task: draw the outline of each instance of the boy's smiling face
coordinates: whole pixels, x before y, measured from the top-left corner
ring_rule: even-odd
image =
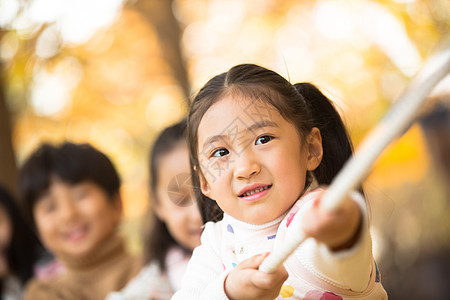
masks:
[[[320,132],[317,128],[313,128],[303,142],[295,126],[282,117],[274,107],[260,100],[255,100],[238,96],[226,96],[209,108],[204,115],[199,125],[198,132],[198,154],[200,165],[200,183],[203,194],[215,200],[224,212],[242,221],[253,224],[263,224],[276,219],[289,209],[298,198],[304,189],[307,171],[314,170],[319,164],[322,158],[322,148]]]
[[[56,255],[62,255],[77,258],[81,258],[92,253],[105,239],[114,234],[122,216],[122,206],[119,194],[111,200],[105,191],[95,183],[87,181],[72,185],[54,177],[49,188],[38,200],[33,209],[33,213],[40,237],[47,248]]]

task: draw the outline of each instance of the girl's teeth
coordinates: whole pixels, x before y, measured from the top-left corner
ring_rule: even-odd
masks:
[[[267,186],[265,187],[257,188],[257,189],[247,192],[246,191],[243,195],[244,197],[249,196],[262,191],[267,189],[268,188]]]

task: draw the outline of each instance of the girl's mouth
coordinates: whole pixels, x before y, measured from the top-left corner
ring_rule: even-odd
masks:
[[[273,185],[269,185],[265,186],[261,186],[251,190],[249,190],[245,192],[240,195],[239,196],[240,199],[249,202],[254,201],[259,199],[267,194],[272,186]]]
[[[65,233],[65,235],[66,239],[72,242],[76,242],[82,240],[87,234],[87,228],[84,226],[79,226],[81,227],[74,228]]]

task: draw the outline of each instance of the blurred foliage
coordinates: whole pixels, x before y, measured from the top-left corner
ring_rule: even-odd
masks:
[[[336,102],[347,124],[356,146],[383,115],[443,37],[447,36],[450,28],[450,6],[447,0],[346,1],[342,0],[299,1],[251,0],[176,0],[170,5],[151,6],[151,1],[86,1],[16,0],[0,0],[0,24],[1,28],[0,54],[5,82],[4,87],[13,124],[13,143],[19,165],[29,153],[43,141],[71,140],[91,143],[110,155],[122,175],[126,222],[124,226],[134,248],[139,249],[137,234],[141,217],[148,206],[147,177],[149,147],[161,129],[179,120],[187,113],[189,100],[185,96],[187,83],[179,73],[185,71],[191,83],[190,93],[194,94],[209,78],[238,63],[249,62],[260,64],[277,71],[292,82],[307,81],[315,83]],[[413,260],[432,239],[430,234],[440,221],[449,219],[442,214],[449,209],[446,179],[442,181],[431,164],[421,130],[414,126],[379,159],[365,185],[373,211],[377,256],[391,266]],[[184,56],[185,70],[175,69],[167,57],[168,45],[161,37],[169,25],[181,28],[179,44]],[[160,14],[174,16],[179,24],[152,22],[156,7],[173,8]],[[446,230],[439,243],[449,244],[450,236]],[[399,257],[389,258],[387,253],[394,248]]]

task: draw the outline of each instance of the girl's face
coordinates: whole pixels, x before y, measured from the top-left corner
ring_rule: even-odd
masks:
[[[195,199],[192,188],[192,183],[189,162],[189,155],[186,143],[180,142],[179,146],[163,156],[159,161],[158,174],[158,181],[156,193],[158,199],[155,204],[156,214],[166,225],[173,238],[181,245],[187,249],[191,250],[200,245],[200,238],[202,231],[202,221]]]
[[[44,244],[49,250],[57,255],[63,255],[78,258],[84,257],[97,249],[102,243],[107,238],[114,234],[122,216],[122,208],[120,196],[118,194],[112,201],[105,191],[96,184],[88,181],[73,185],[68,184],[55,177],[52,181],[48,190],[44,195],[40,197],[33,208],[33,212],[39,234]]]
[[[7,261],[6,250],[11,242],[12,228],[11,221],[7,213],[5,208],[0,204],[0,278],[4,278],[8,275],[9,271],[8,260]]]
[[[283,118],[273,106],[262,101],[257,101],[241,97],[226,96],[208,109],[201,120],[198,130],[198,154],[201,172],[200,177],[202,193],[215,200],[224,212],[239,220],[253,224],[263,224],[278,218],[290,208],[300,196],[305,187],[306,174],[307,170],[314,170],[320,163],[322,156],[322,150],[320,133],[317,128],[313,129],[303,143],[295,126]]]

